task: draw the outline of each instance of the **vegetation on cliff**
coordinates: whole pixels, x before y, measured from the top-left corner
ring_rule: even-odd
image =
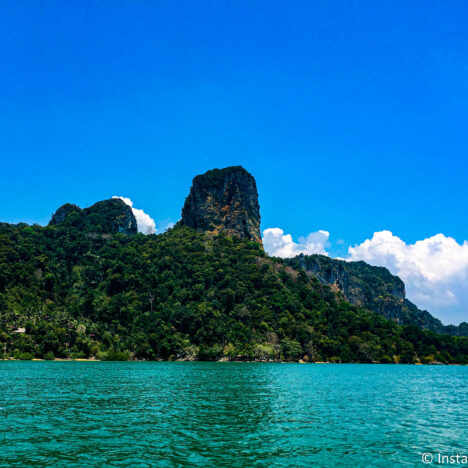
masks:
[[[182,218],[179,224],[214,234],[222,233],[229,235],[256,241],[261,243],[260,226],[260,215],[257,189],[255,179],[250,173],[240,166],[234,166],[221,169],[214,169],[194,178],[190,192],[182,210]]]
[[[380,314],[403,325],[412,325],[438,333],[445,333],[457,336],[468,336],[468,324],[464,322],[458,326],[449,325],[445,327],[439,319],[434,317],[427,311],[421,310],[406,298],[404,283],[400,278],[391,274],[387,268],[372,266],[362,261],[351,262],[335,259],[321,255],[300,255],[294,258],[286,260],[287,264],[297,268],[304,268],[307,273],[317,278],[320,282],[340,291],[346,300],[359,307],[365,308]]]
[[[60,225],[67,226],[72,226],[84,232],[91,232],[105,234],[112,234],[116,233],[133,234],[137,234],[137,223],[131,208],[118,198],[114,198],[98,202],[87,208],[82,209],[76,205],[68,203],[60,207],[54,214],[49,224],[56,226]]]
[[[192,228],[179,226],[161,235],[141,235],[109,234],[84,228],[68,215],[63,222],[48,227],[0,224],[0,348],[6,357],[29,358],[50,358],[54,357],[128,359],[272,359],[347,362],[421,362],[468,363],[468,339],[424,331],[413,326],[402,326],[377,314],[351,304],[329,287],[308,276],[303,269],[290,267],[286,262],[268,257],[257,242],[235,236],[209,235]]]
[[[468,338],[439,335],[412,325],[401,326],[393,320],[401,313],[404,300],[404,284],[384,269],[377,269],[363,263],[350,265],[317,256],[283,260],[268,257],[261,246],[259,205],[255,179],[241,166],[213,170],[196,177],[182,211],[182,221],[165,234],[145,236],[137,233],[137,224],[131,208],[119,199],[105,200],[85,209],[68,203],[57,210],[48,227],[0,224],[0,346],[5,357],[27,358],[96,358],[113,360],[130,359],[237,359],[404,363],[423,362],[468,363]]]

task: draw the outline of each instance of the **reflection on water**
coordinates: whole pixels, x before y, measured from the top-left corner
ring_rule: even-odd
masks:
[[[7,466],[254,466],[387,466],[391,463],[419,465],[422,452],[465,453],[467,447],[466,424],[468,413],[467,379],[468,367],[442,366],[320,365],[248,363],[115,363],[93,362],[0,362],[0,423],[3,431],[0,446],[0,466]]]

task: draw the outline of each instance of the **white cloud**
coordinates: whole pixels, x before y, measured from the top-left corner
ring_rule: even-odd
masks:
[[[293,257],[301,253],[308,254],[318,253],[319,254],[328,255],[325,249],[329,244],[329,232],[321,230],[309,234],[305,237],[301,237],[298,239],[298,243],[294,242],[290,234],[284,234],[283,230],[279,228],[268,228],[263,231],[263,243],[265,251],[270,255],[280,257],[282,258]]]
[[[455,321],[467,320],[468,302],[467,282],[468,278],[468,240],[461,245],[454,239],[443,234],[438,234],[411,244],[407,244],[389,231],[375,232],[372,239],[368,239],[358,245],[348,248],[349,260],[362,260],[373,265],[386,267],[394,274],[399,276],[405,283],[408,298],[420,307],[433,312],[437,310],[444,313],[446,317],[450,314],[450,320]]]
[[[126,204],[131,207],[133,213],[136,219],[137,223],[138,231],[144,234],[152,234],[156,233],[155,221],[147,214],[142,210],[133,208],[133,203],[131,199],[119,196],[113,196],[112,198],[120,199]]]
[[[421,309],[426,309],[446,323],[457,323],[468,320],[468,241],[459,244],[456,240],[443,234],[438,234],[411,244],[406,243],[389,231],[374,232],[373,237],[357,245],[348,248],[348,255],[344,260],[353,261],[362,260],[372,265],[387,267],[391,273],[400,277],[405,283],[407,297]],[[285,234],[281,228],[270,228],[263,231],[263,242],[265,250],[270,255],[284,258],[293,257],[301,253],[330,255],[327,250],[330,246],[328,232],[322,230],[300,238],[295,242],[290,234]],[[337,246],[343,243],[337,240]]]

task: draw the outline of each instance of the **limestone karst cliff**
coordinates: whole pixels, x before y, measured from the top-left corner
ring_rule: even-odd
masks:
[[[83,210],[79,206],[70,203],[66,203],[58,208],[50,220],[49,225],[56,225],[62,223],[67,217],[70,213],[75,212],[81,217]]]
[[[182,210],[182,218],[180,224],[206,232],[216,234],[222,232],[229,235],[253,240],[261,243],[260,226],[260,217],[257,188],[254,177],[241,166],[235,166],[222,169],[214,169],[195,177],[189,194]]]
[[[20,359],[42,358],[157,359],[287,360],[384,363],[468,363],[468,338],[435,334],[425,329],[431,318],[428,313],[410,309],[404,297],[404,284],[384,268],[376,268],[361,262],[347,263],[321,256],[303,257],[289,260],[270,257],[260,245],[260,218],[255,179],[240,166],[211,171],[196,177],[177,226],[159,235],[136,235],[137,224],[131,208],[119,199],[104,200],[84,209],[68,204],[58,209],[48,226],[0,223],[0,344],[5,356]],[[462,326],[444,328],[443,333],[463,333]]]
[[[328,285],[341,292],[346,300],[355,305],[378,313],[391,320],[403,325],[412,325],[438,333],[460,336],[468,336],[467,324],[463,323],[458,326],[450,325],[446,326],[438,319],[425,310],[421,310],[406,298],[405,285],[399,277],[391,274],[387,268],[370,265],[362,261],[351,262],[335,259],[321,255],[301,255],[284,261],[288,264],[297,268],[303,267],[309,275],[315,277],[323,284]]]
[[[130,234],[137,234],[137,223],[131,208],[119,199],[109,199],[98,202],[87,208],[82,209],[76,205],[68,203],[61,206],[54,214],[49,224],[52,225],[59,225],[64,223],[68,223],[87,231],[109,234],[119,233]]]
[[[385,268],[372,266],[362,262],[347,262],[320,255],[301,256],[281,261],[298,270],[303,268],[309,276],[316,277],[320,283],[329,286],[336,292],[340,292],[346,300],[355,306],[375,312],[401,325],[413,325],[433,332],[461,336],[468,336],[467,324],[463,323],[458,326],[446,326],[428,312],[420,309],[406,298],[404,283],[401,279],[393,275]],[[214,169],[195,177],[191,188],[182,210],[182,220],[176,225],[193,228],[212,237],[220,233],[261,243],[259,203],[255,178],[240,165],[221,169]],[[96,203],[88,208],[82,209],[76,205],[68,203],[60,207],[53,216],[49,224],[53,226],[72,227],[89,234],[111,235],[116,233],[137,234],[137,224],[131,208],[120,199],[110,199]]]

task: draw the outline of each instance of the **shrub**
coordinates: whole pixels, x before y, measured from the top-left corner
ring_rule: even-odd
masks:
[[[210,347],[204,346],[200,346],[199,350],[199,354],[198,356],[200,360],[211,361],[211,360],[215,360],[220,357],[222,356],[223,351],[223,347],[220,345],[214,345]]]
[[[393,364],[394,362],[394,360],[387,355],[385,355],[380,359],[380,363],[385,364]]]
[[[288,340],[286,339],[282,341],[281,350],[282,354],[286,360],[297,360],[303,355],[303,351],[300,344],[295,340]]]
[[[32,353],[26,352],[17,352],[14,357],[18,360],[31,360],[35,357],[34,356]]]
[[[116,351],[110,350],[108,351],[102,355],[101,360],[106,361],[127,361],[130,359],[130,355],[129,351]]]

